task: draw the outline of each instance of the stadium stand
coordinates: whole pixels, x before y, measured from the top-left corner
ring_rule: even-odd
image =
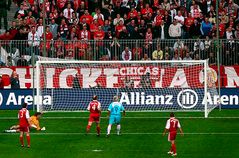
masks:
[[[7,66],[12,65],[23,66],[32,64],[31,59],[42,60],[70,60],[74,59],[83,60],[138,60],[173,59],[191,59],[193,60],[209,58],[210,64],[215,64],[217,56],[216,23],[215,0],[128,0],[47,0],[43,1],[25,0],[15,0],[14,2],[18,7],[10,26],[5,33],[0,35],[1,53],[1,65]],[[220,0],[219,7],[219,33],[220,37],[219,44],[220,56],[224,65],[231,65],[238,64],[239,58],[239,17],[239,8],[238,3],[231,0]],[[46,26],[46,43],[43,42],[44,32],[43,23],[44,15]],[[125,48],[129,49],[130,54],[125,53]],[[160,49],[157,53],[158,47]]]

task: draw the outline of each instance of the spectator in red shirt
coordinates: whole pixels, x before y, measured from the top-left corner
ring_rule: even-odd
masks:
[[[94,36],[94,34],[98,29],[99,24],[98,23],[97,19],[96,18],[90,26],[90,31],[92,36]]]
[[[119,37],[121,31],[123,30],[124,24],[122,20],[120,20],[118,25],[116,25],[115,30],[117,38],[118,37]]]
[[[226,28],[225,24],[223,23],[224,22],[219,19],[219,37],[222,38],[223,38],[225,34]]]
[[[102,30],[101,26],[98,26],[98,30],[94,32],[94,40],[103,40],[105,35],[104,31]]]
[[[51,2],[48,1],[50,0],[45,0],[45,11],[48,15],[50,13],[51,9]],[[43,3],[42,3],[41,7],[42,6],[41,8],[43,8]]]
[[[136,18],[138,14],[138,12],[134,9],[136,8],[131,8],[131,10],[128,14],[128,18]]]
[[[5,41],[1,42],[1,45],[9,43],[6,41],[12,40],[14,38],[10,33],[8,29],[5,33],[0,35],[0,40],[4,40]]]
[[[130,13],[129,18],[128,16],[127,20],[125,20],[124,24],[127,25],[129,25],[132,20],[136,20],[136,19],[133,14],[134,13]]]
[[[27,24],[30,25],[31,21],[31,18],[35,18],[32,16],[32,11],[29,11],[27,16],[24,18],[27,20]]]
[[[51,32],[50,31],[50,27],[48,26],[46,26],[46,34],[45,32],[46,40],[46,46],[45,44],[46,48],[46,50],[48,53],[51,47],[51,41],[53,40],[53,36]],[[44,42],[42,41],[40,46],[42,51],[45,49],[43,49],[44,47]],[[44,34],[42,34],[41,38],[43,39],[44,38]],[[49,54],[48,55],[49,57]]]
[[[220,16],[223,14],[221,13],[226,11],[222,2],[219,3],[218,12],[219,16]]]
[[[81,0],[74,0],[73,4],[74,3],[73,7],[74,5],[74,10],[76,10],[77,11],[81,4]],[[85,2],[83,1],[82,1],[83,3]]]
[[[231,15],[229,18],[229,21],[227,25],[229,26],[227,27],[232,27],[233,28],[235,23],[233,22],[235,21]]]
[[[60,10],[61,11],[62,11],[67,1],[68,0],[57,0],[57,5]]]
[[[155,26],[157,26],[157,27],[161,25],[163,18],[163,14],[162,16],[159,10],[157,10],[157,14],[154,19]]]
[[[103,18],[100,14],[97,19],[99,25],[102,26],[104,25],[104,20],[101,18]]]
[[[159,9],[161,6],[160,5],[160,1],[158,0],[152,0],[153,2],[152,1],[153,5],[152,3],[152,8],[155,10]]]
[[[153,11],[152,8],[149,7],[149,4],[147,4],[146,3],[145,8],[141,9],[141,12],[144,18],[147,18],[149,13],[151,13],[152,15]]]
[[[85,17],[86,24],[87,23],[89,25],[92,23],[93,19],[93,17],[89,14],[88,10],[85,10],[84,16],[83,14],[80,18],[80,22],[82,22]]]
[[[53,39],[53,35],[51,31],[50,32],[50,27],[48,26],[46,26],[46,34],[45,32],[46,36],[46,40],[49,41],[51,41]],[[43,33],[42,37],[44,35]]]
[[[191,13],[188,13],[188,16],[185,20],[186,31],[189,31],[190,27],[194,22],[194,19],[191,15]]]

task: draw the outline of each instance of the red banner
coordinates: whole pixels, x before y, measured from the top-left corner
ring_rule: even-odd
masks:
[[[202,68],[199,66],[190,66],[181,68],[171,67],[166,68],[153,66],[148,67],[146,66],[131,66],[129,67],[95,67],[91,68],[87,67],[83,68],[59,68],[49,67],[44,70],[45,75],[41,74],[41,86],[44,86],[48,88],[71,88],[73,84],[73,79],[77,73],[79,74],[78,78],[80,83],[80,86],[84,88],[88,88],[97,86],[109,88],[121,88],[126,86],[130,86],[136,88],[142,87],[142,80],[151,84],[146,86],[154,88],[175,87],[199,87],[203,86],[203,77]],[[30,67],[1,67],[0,70],[4,84],[4,88],[10,88],[10,78],[13,71],[16,71],[19,77],[20,83],[21,88],[33,88],[33,79],[35,82],[35,88],[36,86],[36,76],[33,75],[33,69]],[[230,88],[234,88],[239,87],[239,66],[220,66],[220,82],[222,87]],[[211,71],[208,75],[211,80],[207,82],[214,82],[218,83],[217,73],[218,73],[216,66],[211,68],[216,71]]]

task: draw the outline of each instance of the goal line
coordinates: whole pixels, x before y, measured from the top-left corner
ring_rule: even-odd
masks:
[[[73,117],[43,117],[40,119],[87,119],[90,117],[77,117],[71,116]],[[167,119],[170,117],[121,117],[124,119]],[[239,117],[208,117],[208,119],[239,119]],[[183,119],[205,119],[205,117],[178,117],[176,118]],[[14,120],[18,118],[15,117],[0,117],[0,120]],[[102,119],[108,119],[108,117],[99,117]]]

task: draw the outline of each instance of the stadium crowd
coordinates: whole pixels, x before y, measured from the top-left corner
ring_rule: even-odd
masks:
[[[13,56],[8,56],[6,61],[1,63],[8,66],[15,65],[28,65],[29,63],[25,55],[31,56],[33,51],[37,55],[54,58],[75,59],[100,60],[168,60],[172,59],[177,60],[195,60],[208,58],[211,64],[216,63],[216,48],[217,44],[216,37],[216,0],[45,0],[45,2],[36,0],[14,0],[19,7],[12,22],[11,26],[4,34],[0,35],[1,45],[8,53],[14,53],[12,47],[18,49],[18,55]],[[220,0],[219,5],[219,32],[220,40],[219,46],[225,60],[223,61],[225,65],[234,64],[238,64],[239,56],[237,53],[239,48],[239,6],[232,0]],[[46,22],[46,43],[43,42],[44,32],[43,23]]]

